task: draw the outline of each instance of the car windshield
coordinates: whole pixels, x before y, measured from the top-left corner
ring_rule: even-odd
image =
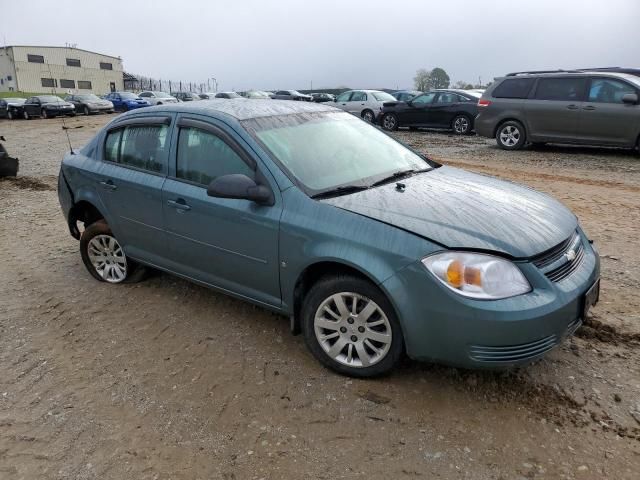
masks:
[[[119,94],[122,99],[130,100],[131,99],[137,99],[141,98],[137,95],[129,92],[120,92]]]
[[[385,92],[371,92],[374,98],[378,101],[396,101],[396,99],[392,95]]]
[[[84,94],[82,95],[78,95],[74,98],[87,101],[99,101],[100,99],[99,97],[93,94]]]
[[[45,103],[64,102],[64,100],[57,96],[56,96],[50,95],[52,96],[41,96],[37,98],[39,98],[41,102]]]
[[[431,167],[424,159],[370,124],[350,114],[343,112],[322,112],[316,113],[275,116],[251,119],[242,122],[245,129],[261,143],[282,166],[306,188],[308,194],[315,195],[343,186],[370,186],[377,181],[399,171],[412,170],[421,170]]]

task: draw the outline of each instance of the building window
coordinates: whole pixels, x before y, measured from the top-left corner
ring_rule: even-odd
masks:
[[[27,57],[28,62],[33,63],[44,63],[44,56],[40,55],[38,55],[28,54]]]
[[[67,58],[66,61],[67,66],[76,67],[81,67],[81,63],[79,59],[77,59]]]
[[[7,76],[7,81],[12,81],[12,76],[10,75]]]
[[[92,85],[90,81],[77,81],[78,89],[83,89],[90,90],[92,89]]]
[[[109,70],[113,70],[113,68],[112,63],[100,62],[100,69]]]
[[[60,79],[60,84],[61,88],[69,88],[74,89],[75,87],[75,82],[74,80]]]
[[[41,78],[41,83],[43,87],[56,87],[57,85],[57,83],[55,79],[49,78]]]

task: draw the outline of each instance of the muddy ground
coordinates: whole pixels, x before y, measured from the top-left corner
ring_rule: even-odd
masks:
[[[522,183],[551,194],[572,208],[601,251],[602,263],[602,299],[577,335],[534,365],[508,373],[479,373],[407,361],[390,377],[370,381],[346,379],[323,369],[306,350],[300,337],[290,336],[287,319],[162,273],[142,283],[115,287],[94,281],[82,266],[76,241],[69,236],[56,199],[55,184],[61,156],[68,148],[59,120],[0,121],[7,149],[21,159],[21,179],[0,181],[0,479],[405,479],[519,479],[523,478],[638,479],[640,460],[640,157],[616,150],[552,147],[509,153],[496,149],[494,142],[476,137],[456,138],[441,132],[398,132],[400,139],[448,164]],[[81,146],[110,116],[68,119],[72,142]]]

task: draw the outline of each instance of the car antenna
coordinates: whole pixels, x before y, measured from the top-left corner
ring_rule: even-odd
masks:
[[[63,125],[62,128],[65,132],[68,143],[70,150],[71,155],[75,155],[70,139],[69,132],[68,134],[69,127],[66,126],[65,115],[62,115],[62,121]],[[49,72],[52,83],[52,94],[59,98],[57,94],[55,84],[57,83],[53,77],[49,62],[46,63]],[[58,100],[58,107],[60,107]]]

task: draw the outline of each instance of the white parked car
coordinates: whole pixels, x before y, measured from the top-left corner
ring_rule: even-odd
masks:
[[[385,92],[374,90],[350,90],[339,95],[334,102],[326,102],[325,105],[333,106],[341,109],[358,116],[368,121],[373,123],[381,111],[384,102],[396,102],[397,100],[391,95]]]
[[[144,91],[139,94],[139,96],[150,103],[150,105],[158,105],[174,103],[178,103],[178,100],[176,98],[165,92],[157,91]]]

